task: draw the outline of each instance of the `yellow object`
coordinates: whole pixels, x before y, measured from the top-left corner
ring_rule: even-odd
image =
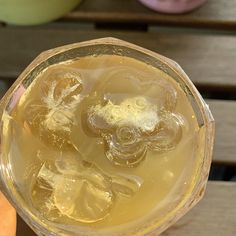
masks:
[[[0,178],[1,190],[12,203],[24,220],[40,235],[72,236],[76,235],[99,236],[130,236],[159,235],[187,212],[203,197],[210,168],[214,136],[214,121],[208,106],[204,101],[188,77],[177,63],[163,56],[123,41],[112,38],[104,38],[65,46],[44,52],[27,67],[0,102],[0,149]]]
[[[62,16],[71,10],[81,2],[81,0],[0,0],[0,21],[12,24],[23,25],[34,25],[48,22],[56,19]]]

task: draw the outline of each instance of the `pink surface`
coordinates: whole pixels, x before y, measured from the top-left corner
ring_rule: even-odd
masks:
[[[207,0],[138,0],[146,6],[154,10],[165,13],[182,13],[190,11],[198,7],[203,4]]]
[[[14,92],[10,101],[9,106],[9,111],[11,111],[13,109],[20,99],[22,95],[25,91],[26,90],[22,84],[14,91]],[[1,236],[1,233],[0,235]]]

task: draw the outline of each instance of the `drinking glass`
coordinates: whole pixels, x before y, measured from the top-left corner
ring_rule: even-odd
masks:
[[[214,136],[214,120],[208,106],[203,99],[191,81],[179,65],[175,62],[161,55],[130,43],[114,38],[104,38],[72,44],[46,51],[40,54],[22,73],[3,98],[0,104],[1,130],[0,137],[1,152],[0,157],[0,182],[1,190],[16,209],[18,213],[25,221],[37,234],[46,236],[57,235],[76,236],[74,235],[102,236],[107,235],[111,236],[126,235],[157,235],[161,233],[173,224],[197,203],[203,196],[206,186],[211,162]],[[33,171],[33,168],[26,168],[26,161],[23,156],[18,155],[20,151],[15,145],[15,141],[18,137],[12,127],[12,112],[19,103],[22,96],[27,93],[30,85],[36,81],[39,74],[50,66],[67,61],[71,61],[89,56],[93,56],[97,58],[102,55],[110,57],[114,55],[131,58],[160,70],[164,76],[170,76],[178,85],[185,95],[193,110],[197,123],[198,136],[194,140],[194,157],[187,167],[189,176],[192,180],[187,184],[181,185],[180,189],[175,189],[176,192],[172,198],[168,199],[169,203],[168,208],[161,211],[154,209],[148,214],[134,221],[123,224],[117,226],[107,227],[97,229],[89,226],[64,224],[61,222],[54,222],[44,218],[41,212],[37,211],[31,203],[27,184],[24,177],[27,171]],[[23,144],[30,149],[30,144]],[[18,130],[25,128],[20,126]]]

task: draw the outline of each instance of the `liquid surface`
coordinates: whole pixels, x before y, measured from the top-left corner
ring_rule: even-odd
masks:
[[[52,222],[100,228],[104,228],[124,224],[139,219],[157,210],[156,218],[161,217],[175,208],[183,197],[193,178],[193,168],[195,160],[195,145],[198,132],[198,125],[192,109],[184,93],[178,84],[161,71],[131,58],[130,57],[110,56],[88,57],[51,66],[41,73],[25,92],[21,87],[22,96],[13,108],[10,114],[5,116],[6,134],[12,145],[5,144],[8,151],[14,177],[25,198],[30,202],[31,207],[43,218]]]

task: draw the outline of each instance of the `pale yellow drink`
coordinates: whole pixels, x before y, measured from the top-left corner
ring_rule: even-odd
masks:
[[[112,55],[105,55],[95,57],[91,56],[50,66],[40,74],[25,92],[10,114],[3,117],[8,125],[7,134],[13,145],[7,146],[8,142],[5,142],[5,149],[9,154],[13,177],[27,196],[33,211],[43,219],[67,225],[84,226],[95,228],[107,228],[132,222],[138,222],[155,212],[156,218],[160,218],[174,210],[182,200],[189,194],[196,170],[196,144],[199,137],[199,127],[191,105],[182,89],[174,80],[158,69],[131,58]]]

